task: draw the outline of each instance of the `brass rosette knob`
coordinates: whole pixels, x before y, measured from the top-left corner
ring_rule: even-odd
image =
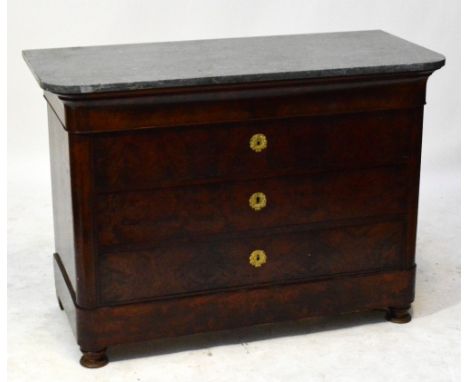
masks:
[[[260,152],[266,149],[268,144],[267,139],[265,135],[260,133],[257,133],[252,136],[250,140],[250,147],[253,151],[258,152]]]
[[[249,201],[249,205],[253,210],[258,211],[259,211],[266,207],[267,203],[267,198],[265,194],[261,192],[255,192],[250,196]]]
[[[265,252],[266,251],[261,250],[257,249],[259,250],[255,250],[250,254],[249,261],[250,263],[253,267],[258,268],[265,264],[267,261],[267,256]]]

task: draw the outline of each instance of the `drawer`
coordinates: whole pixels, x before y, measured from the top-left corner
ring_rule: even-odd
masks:
[[[397,220],[363,225],[269,235],[250,236],[234,239],[219,239],[215,241],[184,241],[176,243],[159,245],[149,250],[107,253],[99,256],[101,298],[104,302],[113,303],[170,295],[249,286],[290,282],[347,273],[371,271],[396,268],[401,264],[402,256],[404,224]],[[263,251],[259,262],[255,258],[257,253],[251,254],[257,250]]]
[[[100,136],[95,139],[94,153],[96,173],[96,185],[99,190],[118,190],[141,189],[184,183],[253,178],[292,173],[301,173],[326,169],[373,166],[404,162],[408,159],[411,128],[415,127],[415,113],[411,110],[397,110],[343,115],[260,121],[244,123],[160,129]]]
[[[221,183],[130,192],[121,192],[102,194],[97,197],[96,213],[98,225],[98,243],[103,247],[125,245],[151,245],[167,239],[182,239],[207,234],[260,229],[277,226],[293,225],[401,213],[406,209],[406,188],[407,172],[405,166],[381,167],[380,168],[329,172],[300,177],[284,177],[237,182]],[[262,193],[260,199],[256,200],[255,193]]]

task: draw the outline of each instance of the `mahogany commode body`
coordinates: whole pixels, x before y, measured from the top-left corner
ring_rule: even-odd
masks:
[[[380,31],[306,35],[73,49],[25,51],[24,56],[45,92],[48,107],[56,250],[54,261],[57,296],[69,318],[83,354],[81,365],[94,368],[107,364],[105,349],[111,345],[318,316],[376,309],[386,310],[388,320],[408,323],[410,306],[414,298],[416,230],[423,115],[427,77],[444,64],[443,56]],[[303,55],[320,54],[340,47],[344,50],[321,60],[298,59]],[[264,48],[253,65],[246,57],[260,44]],[[125,54],[134,54],[134,65],[114,61]],[[154,64],[138,56],[146,52],[154,59]],[[193,63],[179,60],[192,51]]]

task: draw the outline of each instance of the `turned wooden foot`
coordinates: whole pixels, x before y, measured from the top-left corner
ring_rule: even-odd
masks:
[[[386,319],[391,322],[400,324],[407,323],[411,321],[411,316],[409,312],[411,306],[407,306],[403,307],[389,307],[386,315]]]
[[[99,368],[104,366],[108,363],[108,359],[106,353],[106,349],[101,350],[92,352],[93,351],[88,351],[81,349],[81,350],[83,354],[80,360],[80,364],[85,367],[88,368]]]
[[[59,307],[63,312],[64,308],[62,304],[62,303],[59,298],[57,298]]]

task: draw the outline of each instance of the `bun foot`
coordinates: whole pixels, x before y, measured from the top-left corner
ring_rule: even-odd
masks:
[[[81,349],[81,350],[83,354],[80,360],[80,364],[85,367],[88,368],[99,368],[104,366],[108,364],[108,359],[106,353],[106,349],[104,349],[100,351],[92,352]]]
[[[405,306],[407,307],[398,307],[400,308],[392,307],[388,308],[387,314],[386,315],[386,319],[391,322],[401,324],[410,322],[412,317],[411,316],[409,312],[410,308],[410,306]]]

